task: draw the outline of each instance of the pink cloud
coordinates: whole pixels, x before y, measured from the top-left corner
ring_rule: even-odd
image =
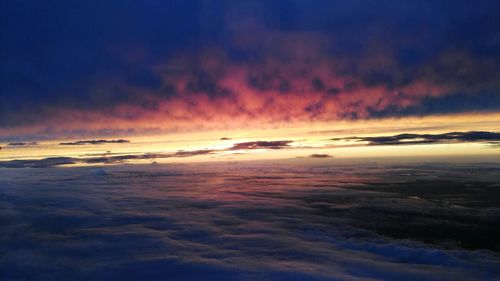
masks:
[[[349,118],[370,118],[371,112],[379,112],[390,108],[403,109],[416,105],[425,98],[443,95],[449,91],[446,87],[421,79],[416,79],[402,85],[390,85],[383,83],[369,85],[360,77],[343,71],[347,63],[328,51],[334,40],[314,33],[279,33],[264,30],[263,41],[255,42],[248,38],[235,39],[236,44],[243,40],[248,48],[253,46],[262,51],[256,61],[247,60],[240,62],[231,59],[220,50],[208,50],[199,54],[181,54],[164,62],[158,62],[151,68],[161,80],[162,87],[158,91],[131,86],[122,78],[110,78],[94,81],[90,89],[93,102],[104,104],[121,92],[130,97],[105,107],[85,108],[48,107],[37,123],[0,131],[1,136],[23,133],[32,133],[50,128],[52,132],[78,130],[95,131],[109,129],[138,132],[154,128],[160,130],[180,130],[219,129],[276,126],[298,122],[328,121]],[[393,67],[390,59],[383,54],[364,63],[361,67],[369,68],[378,62],[389,68]]]

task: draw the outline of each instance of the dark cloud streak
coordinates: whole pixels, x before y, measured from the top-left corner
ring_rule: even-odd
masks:
[[[332,156],[328,154],[312,154],[307,157],[309,158],[332,158]]]
[[[468,132],[452,132],[440,134],[401,134],[390,136],[364,137],[355,137],[357,136],[342,138],[333,138],[330,140],[345,140],[359,142],[369,142],[365,145],[373,146],[380,145],[421,145],[428,144],[451,143],[461,143],[476,142],[494,144],[500,144],[500,132],[476,131],[470,131]]]
[[[7,145],[9,146],[33,146],[38,145],[38,142],[12,142]]]
[[[131,141],[122,139],[114,140],[106,140],[100,139],[102,140],[84,140],[72,142],[67,142],[59,143],[59,145],[94,145],[109,144],[113,144],[128,143]]]
[[[230,148],[230,150],[234,150],[255,149],[281,149],[285,148],[290,147],[290,144],[294,141],[285,140],[283,141],[262,141],[246,142],[238,143],[234,144],[232,148]]]
[[[215,149],[185,150],[181,150],[171,153],[156,153],[136,154],[114,155],[111,156],[107,155],[95,157],[53,157],[38,159],[0,161],[0,168],[43,168],[60,166],[64,165],[81,164],[117,164],[126,162],[132,160],[150,160],[172,158],[182,158],[213,154],[222,151],[251,150],[260,149],[278,149],[291,148],[290,144],[294,141],[284,140],[282,141],[260,141],[236,143],[233,146],[226,149]],[[72,143],[67,145],[88,144],[96,144],[122,142],[129,142],[124,140],[110,141],[96,140],[98,141],[84,141]]]

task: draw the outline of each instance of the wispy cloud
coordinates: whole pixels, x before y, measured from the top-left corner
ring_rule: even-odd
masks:
[[[101,139],[99,140],[83,140],[72,142],[63,142],[58,145],[92,145],[109,144],[124,143],[128,143],[131,141],[122,139],[112,140],[107,140]]]
[[[229,149],[231,150],[235,150],[256,149],[280,149],[290,147],[290,144],[294,141],[287,140],[283,140],[281,141],[259,141],[247,142],[237,143],[233,145],[234,146]]]
[[[33,146],[38,145],[38,142],[12,142],[7,144],[9,145],[7,146]]]
[[[328,154],[312,154],[307,157],[309,158],[331,158],[334,157]]]
[[[0,167],[13,168],[21,168],[25,167],[36,168],[52,167],[56,166],[76,164],[113,164],[122,163],[133,160],[150,160],[172,158],[182,158],[213,154],[219,152],[245,150],[270,149],[276,149],[293,148],[289,145],[294,141],[286,140],[278,141],[257,141],[236,143],[231,147],[223,149],[180,150],[169,153],[155,153],[133,154],[114,155],[104,154],[99,156],[65,157],[52,157],[40,159],[13,160],[7,161],[0,161]],[[80,141],[72,143],[66,143],[63,145],[105,144],[103,143],[126,143],[126,140],[114,140],[110,141],[104,140],[97,140],[93,141]]]
[[[476,131],[470,131],[468,132],[451,132],[440,134],[401,134],[389,136],[363,137],[359,137],[355,136],[342,138],[333,138],[330,140],[344,140],[358,142],[368,142],[362,145],[376,146],[377,145],[423,145],[428,144],[451,143],[463,143],[476,142],[494,144],[500,144],[500,132]]]
[[[0,167],[3,168],[45,168],[64,165],[77,164],[77,158],[69,157],[48,157],[50,158],[38,159],[18,160],[4,161],[0,161]]]
[[[180,150],[173,153],[157,153],[135,154],[129,154],[109,156],[87,157],[52,157],[40,159],[13,160],[7,161],[0,161],[0,168],[45,168],[65,165],[82,164],[114,164],[123,163],[132,160],[150,160],[172,158],[180,158],[191,157],[210,154],[216,150],[200,150],[186,151]]]
[[[217,150],[210,150],[206,149],[208,150],[198,150],[186,151],[182,150],[178,151],[170,156],[171,157],[188,157],[201,155],[205,155],[210,154],[216,151]]]

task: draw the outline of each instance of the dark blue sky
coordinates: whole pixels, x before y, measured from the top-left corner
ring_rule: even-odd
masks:
[[[271,70],[269,61],[278,61],[279,69],[299,65],[303,72],[314,71],[316,62],[325,63],[335,62],[334,70],[328,75],[345,79],[344,88],[326,86],[330,78],[302,75],[311,81],[313,90],[336,94],[358,89],[364,90],[382,87],[388,91],[406,91],[421,82],[437,90],[441,94],[425,94],[419,99],[406,104],[393,98],[386,105],[370,104],[365,108],[329,115],[325,118],[365,118],[500,110],[500,2],[496,1],[284,1],[19,1],[1,1],[0,90],[0,129],[28,127],[49,128],[68,111],[77,110],[80,115],[108,115],[126,120],[142,118],[146,112],[157,111],[160,103],[203,93],[210,98],[234,95],[235,89],[221,84],[228,66],[248,69],[247,86],[256,91],[301,92],[307,100],[308,91],[291,84],[294,78],[281,70]],[[132,104],[145,110],[124,116],[116,113],[117,107]],[[315,111],[316,116],[326,114],[317,102],[303,107],[306,112]],[[179,76],[190,81],[181,91],[175,81]],[[207,57],[217,57],[217,69],[206,66]],[[175,67],[178,58],[182,58],[181,69]],[[82,118],[74,116],[75,122]],[[256,114],[267,114],[261,110]]]

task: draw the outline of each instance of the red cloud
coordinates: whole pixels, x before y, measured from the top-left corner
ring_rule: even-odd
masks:
[[[52,134],[62,131],[82,130],[99,132],[110,128],[127,132],[139,132],[145,130],[174,130],[217,129],[275,126],[297,122],[327,121],[331,120],[369,118],[372,112],[379,112],[390,108],[403,109],[418,104],[422,99],[446,94],[447,90],[442,86],[420,79],[402,83],[367,83],[362,76],[345,72],[346,62],[329,53],[328,49],[333,41],[316,34],[301,33],[297,34],[268,33],[259,48],[262,52],[255,61],[247,60],[239,62],[218,51],[211,51],[196,55],[181,55],[164,63],[159,63],[152,68],[161,81],[161,88],[152,90],[133,86],[122,79],[109,79],[97,84],[90,89],[93,102],[105,105],[81,109],[77,107],[49,107],[38,120],[22,127],[3,131],[2,136],[22,132],[34,132],[50,128]],[[363,67],[373,67],[372,62],[377,61],[391,68],[390,58],[381,55],[379,60],[366,63]]]

